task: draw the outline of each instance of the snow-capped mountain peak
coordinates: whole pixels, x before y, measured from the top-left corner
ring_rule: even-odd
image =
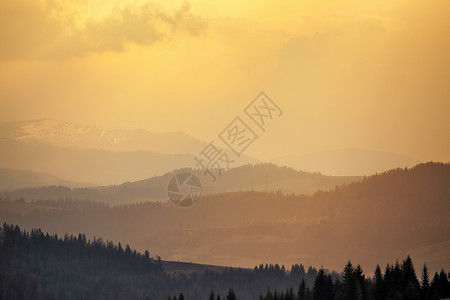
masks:
[[[73,122],[47,119],[18,122],[0,123],[0,138],[4,138],[26,143],[35,142],[48,144],[56,146],[74,148],[91,148],[115,151],[133,151],[144,150],[169,154],[192,153],[196,153],[200,151],[205,143],[193,138],[182,132],[177,132],[157,134],[147,130],[141,129],[124,129],[110,128]]]

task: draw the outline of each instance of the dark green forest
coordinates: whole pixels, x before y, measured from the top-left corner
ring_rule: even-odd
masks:
[[[159,257],[151,257],[147,250],[143,254],[131,249],[128,245],[124,246],[97,238],[88,241],[84,234],[60,237],[43,233],[40,229],[34,229],[29,232],[23,231],[17,226],[4,224],[0,232],[0,299],[156,299],[167,299],[168,295],[176,293],[184,293],[186,299],[205,299],[212,289],[224,294],[232,286],[239,294],[241,299],[253,299],[268,287],[273,288],[283,288],[296,283],[303,279],[311,285],[318,271],[310,266],[306,272],[302,265],[294,265],[289,273],[283,266],[275,265],[260,266],[254,270],[248,269],[228,268],[223,272],[206,271],[201,273],[185,274],[181,273],[169,274],[165,272]]]
[[[355,267],[350,261],[346,265],[338,278],[334,279],[322,267],[319,271],[314,281],[312,288],[308,287],[302,279],[296,294],[294,293],[294,289],[289,289],[283,292],[269,290],[265,296],[261,295],[259,299],[265,300],[357,300],[411,299],[442,299],[450,297],[450,286],[449,282],[450,274],[443,270],[439,273],[436,272],[430,281],[430,275],[426,266],[423,267],[420,282],[418,279],[411,259],[409,256],[400,263],[396,261],[395,265],[387,265],[384,274],[381,270],[380,266],[377,266],[373,278],[366,277],[362,269],[359,265]]]
[[[261,265],[252,269],[227,268],[224,272],[207,271],[199,273],[186,274],[180,273],[169,274],[165,272],[160,257],[151,257],[149,252],[140,253],[125,246],[97,238],[89,241],[84,234],[59,236],[43,233],[39,228],[24,232],[17,226],[5,224],[0,231],[0,299],[169,299],[173,300],[192,299],[228,299],[300,300],[345,299],[355,300],[402,299],[442,299],[450,296],[449,275],[443,270],[433,275],[428,273],[426,266],[423,267],[419,280],[410,257],[391,265],[387,265],[383,273],[378,265],[373,277],[366,277],[360,266],[355,266],[349,261],[340,274],[322,268],[318,271],[310,266],[307,271],[302,265],[293,265],[289,271],[283,266],[275,265]]]

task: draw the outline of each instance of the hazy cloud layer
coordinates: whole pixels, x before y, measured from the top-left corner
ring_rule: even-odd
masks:
[[[61,2],[47,0],[43,1],[7,0],[0,3],[0,59],[57,58],[65,58],[84,55],[88,53],[100,53],[109,51],[118,52],[124,51],[127,44],[134,44],[147,46],[159,41],[181,35],[197,36],[203,33],[207,27],[207,22],[199,16],[190,13],[190,4],[186,1],[177,10],[168,10],[151,2],[140,4],[129,4],[123,7],[118,5],[109,13],[99,18],[88,18],[88,5],[86,1],[80,1]]]
[[[112,0],[82,0],[68,2],[36,0],[2,0],[0,6],[0,119],[6,121],[52,118],[122,128],[136,127],[158,132],[182,130],[202,139],[211,140],[261,90],[267,92],[286,113],[249,150],[248,154],[261,159],[296,154],[305,154],[345,148],[353,148],[401,153],[423,161],[434,160],[449,161],[450,149],[449,129],[450,91],[450,29],[450,0],[437,0],[432,3],[417,0],[369,1],[346,0],[297,1],[188,0],[193,6],[181,5],[183,0],[121,0],[122,6],[115,6]]]

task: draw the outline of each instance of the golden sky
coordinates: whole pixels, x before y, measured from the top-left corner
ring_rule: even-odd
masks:
[[[0,4],[0,122],[42,118],[76,121],[115,127],[138,127],[160,132],[180,130],[203,140],[212,140],[263,89],[285,112],[249,150],[248,154],[263,158],[343,148],[357,148],[402,153],[421,160],[450,161],[450,1],[386,0],[308,0],[251,0],[135,1],[77,0],[69,1],[47,0],[2,0]]]

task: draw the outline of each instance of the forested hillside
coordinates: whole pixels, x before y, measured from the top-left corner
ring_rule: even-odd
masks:
[[[293,265],[290,271],[279,265],[262,265],[254,269],[227,268],[220,271],[206,270],[202,272],[188,273],[177,271],[173,265],[169,273],[165,268],[165,263],[158,257],[151,257],[149,252],[139,253],[129,247],[98,238],[89,241],[84,234],[59,236],[46,234],[39,229],[34,229],[28,232],[23,231],[17,226],[5,224],[0,230],[0,299],[10,300],[23,299],[153,299],[166,299],[169,294],[183,292],[187,299],[205,299],[211,289],[223,294],[232,286],[240,295],[240,299],[252,299],[269,288],[280,290],[296,284],[302,279],[311,286],[318,271],[310,266],[307,271],[302,265]]]
[[[433,271],[442,267],[450,268],[450,221],[448,214],[450,207],[450,164],[427,163],[411,169],[399,169],[366,178],[361,182],[353,183],[328,192],[318,192],[312,196],[257,192],[238,192],[204,196],[196,206],[184,211],[167,203],[145,203],[111,207],[104,204],[87,201],[62,200],[28,203],[0,200],[0,218],[10,223],[17,224],[29,230],[38,227],[46,231],[59,234],[84,232],[89,238],[100,235],[106,239],[122,241],[141,251],[151,248],[154,253],[169,259],[207,264],[249,267],[265,262],[275,262],[287,265],[300,262],[310,265],[325,265],[332,269],[341,269],[341,262],[350,258],[357,261],[366,269],[373,270],[378,262],[383,265],[411,254],[419,265],[426,262]]]
[[[424,265],[420,283],[417,277],[411,258],[408,256],[401,264],[387,265],[384,274],[377,265],[374,277],[366,276],[359,265],[355,267],[349,261],[340,274],[326,270],[322,267],[319,271],[311,267],[306,271],[303,265],[293,265],[288,272],[283,265],[261,265],[252,270],[229,268],[224,271],[208,271],[187,274],[166,272],[160,258],[151,258],[149,252],[139,253],[127,246],[96,238],[89,241],[84,234],[60,237],[43,233],[40,229],[34,229],[29,232],[22,231],[18,226],[9,225],[5,223],[0,230],[0,299],[16,300],[25,299],[167,299],[211,299],[244,300],[257,299],[274,300],[333,300],[424,299],[439,299],[450,296],[449,275],[444,270],[431,276]]]
[[[362,178],[357,176],[327,176],[317,173],[311,173],[299,171],[286,167],[282,167],[272,164],[259,164],[255,165],[247,165],[213,173],[217,180],[213,184],[211,176],[205,176],[202,169],[178,169],[160,176],[156,176],[144,180],[129,182],[117,185],[83,188],[72,188],[60,185],[25,188],[0,192],[0,198],[14,200],[23,198],[29,201],[42,199],[49,200],[67,199],[88,200],[106,203],[112,205],[128,204],[147,201],[167,201],[167,184],[174,174],[181,172],[192,172],[202,181],[202,194],[213,194],[234,191],[274,191],[281,190],[286,193],[311,194],[319,190],[332,190],[335,186],[353,182]]]

